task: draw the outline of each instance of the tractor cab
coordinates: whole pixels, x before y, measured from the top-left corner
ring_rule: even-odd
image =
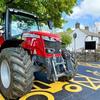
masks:
[[[52,27],[52,25],[51,21],[44,21],[39,19],[36,15],[23,11],[15,9],[9,8],[4,15],[4,21],[5,23],[3,27],[4,27],[4,31],[3,36],[8,46],[10,47],[12,46],[17,47],[21,45],[23,48],[29,50],[32,56],[34,53],[37,54],[39,56],[48,58],[53,57],[53,53],[54,54],[57,56],[61,56],[60,51],[61,45],[60,47],[61,43],[60,36],[56,34],[53,34],[49,32]]]
[[[3,17],[4,23],[3,24],[4,30],[6,34],[5,33],[5,38],[6,40],[14,38],[20,38],[21,34],[23,34],[25,32],[40,31],[44,31],[48,32],[49,31],[51,27],[49,23],[51,22],[49,21],[45,21],[45,22],[47,25],[44,24],[43,20],[41,20],[35,15],[34,14],[19,10],[12,8],[8,8],[4,14],[3,13]]]

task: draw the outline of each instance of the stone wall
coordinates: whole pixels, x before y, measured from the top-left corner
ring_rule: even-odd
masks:
[[[96,52],[89,52],[85,53],[87,52],[79,53],[80,52],[76,53],[76,57],[79,62],[94,62],[98,61],[96,62],[100,61],[100,52],[94,53]]]

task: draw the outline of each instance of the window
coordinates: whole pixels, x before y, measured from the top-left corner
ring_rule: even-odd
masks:
[[[18,15],[12,15],[11,18],[12,16],[11,23],[11,36],[16,38],[20,38],[22,33],[24,32],[37,31],[38,30],[38,26],[37,25],[36,20],[29,17],[22,16]]]
[[[51,31],[49,28],[47,21],[40,21],[38,22],[40,31],[44,31],[49,32]]]

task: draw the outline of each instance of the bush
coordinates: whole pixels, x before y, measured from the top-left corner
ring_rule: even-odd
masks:
[[[65,32],[61,32],[60,34],[62,42],[62,47],[65,47],[69,45],[69,43],[70,45],[72,41],[72,37],[70,33]]]

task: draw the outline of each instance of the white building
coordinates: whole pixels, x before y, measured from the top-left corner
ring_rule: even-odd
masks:
[[[96,32],[100,32],[100,22],[95,22],[95,24]]]
[[[77,34],[77,36],[75,40],[74,41],[74,37],[72,43],[68,46],[68,50],[69,48],[72,52],[73,51],[76,49],[78,51],[79,51],[85,48],[85,41],[96,41],[96,49],[100,44],[100,33],[98,32],[99,33],[95,32],[97,33],[91,32],[90,32],[88,27],[85,27],[85,29],[80,29],[80,25],[78,22],[75,27],[75,30],[73,30],[72,34]]]

